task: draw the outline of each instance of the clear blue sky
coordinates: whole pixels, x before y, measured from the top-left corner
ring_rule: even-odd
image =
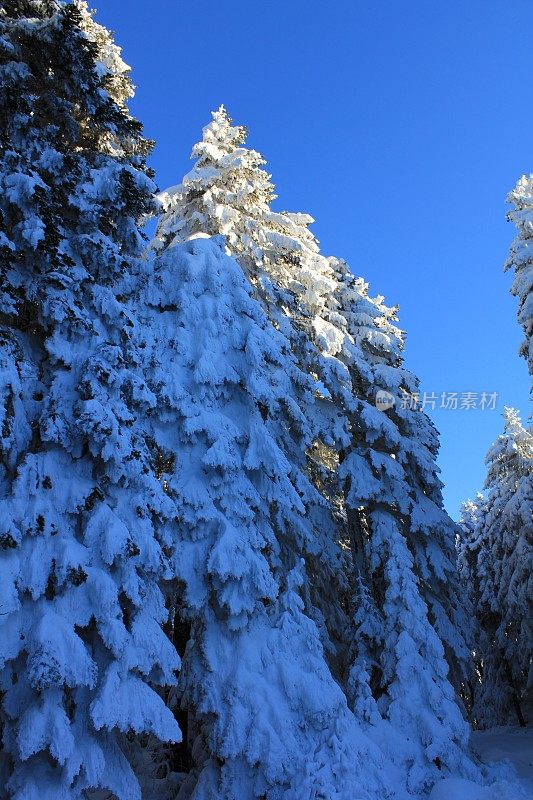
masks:
[[[456,517],[460,501],[475,492],[484,480],[484,452],[500,431],[503,404],[513,405],[529,416],[529,380],[525,363],[516,353],[522,335],[515,318],[516,302],[508,293],[512,275],[501,270],[515,228],[505,220],[505,196],[522,173],[533,171],[533,4],[528,0],[453,0],[435,4],[426,0],[341,0],[331,3],[289,0],[183,2],[179,0],[99,0],[97,19],[115,32],[138,88],[132,107],[157,145],[151,161],[160,188],[176,183],[190,167],[189,152],[214,108],[224,103],[235,121],[249,126],[249,144],[265,155],[279,195],[277,208],[311,213],[324,252],[345,258],[355,272],[369,280],[374,294],[383,294],[390,304],[400,304],[400,326],[407,332],[406,365],[418,375],[426,392],[499,392],[497,411],[430,411],[441,433],[441,465],[447,509]]]

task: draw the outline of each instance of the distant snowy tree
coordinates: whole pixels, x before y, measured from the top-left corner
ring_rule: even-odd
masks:
[[[469,590],[473,598],[477,622],[480,630],[479,645],[476,655],[479,677],[475,690],[473,717],[480,728],[512,722],[525,723],[524,708],[530,703],[533,686],[532,654],[533,650],[533,615],[531,565],[533,561],[533,435],[523,427],[518,414],[514,409],[508,408],[504,412],[505,428],[487,454],[486,498],[476,512],[467,550],[460,563],[467,572]]]
[[[146,733],[165,741],[179,741],[179,726],[153,686],[174,684],[179,658],[161,628],[168,615],[159,584],[172,576],[169,525],[174,509],[158,481],[142,424],[143,415],[157,403],[142,377],[138,325],[126,304],[144,268],[138,258],[142,245],[137,218],[154,210],[153,186],[143,161],[150,147],[124,105],[132,92],[127,69],[109,33],[93,21],[84,3],[49,0],[5,0],[0,10],[0,462],[0,666],[2,757],[0,796],[26,800],[86,799],[91,789],[107,789],[119,800],[140,798],[139,784],[125,756],[127,735]]]
[[[479,684],[482,669],[481,648],[481,640],[483,636],[476,613],[479,602],[480,584],[480,576],[478,568],[478,564],[484,521],[485,505],[483,495],[478,492],[475,499],[465,501],[461,506],[456,545],[457,566],[460,582],[463,592],[463,606],[470,614],[470,633],[471,659],[470,670],[463,676],[460,688],[460,693],[471,720],[473,720],[473,709]]]
[[[468,500],[461,504],[458,538],[456,542],[458,564],[460,577],[464,585],[474,589],[472,598],[475,603],[480,591],[472,585],[472,580],[476,578],[476,565],[480,544],[478,536],[484,504],[484,499],[482,494],[478,492],[474,501]]]
[[[509,194],[507,200],[513,207],[508,216],[518,229],[518,235],[511,246],[509,255],[505,268],[514,270],[514,280],[511,290],[512,294],[518,297],[518,320],[523,329],[525,336],[520,352],[527,360],[530,374],[533,378],[533,175],[523,176],[519,180],[515,188]]]
[[[150,386],[161,402],[152,419],[152,438],[164,468],[160,477],[176,509],[180,533],[175,570],[187,588],[176,614],[189,628],[182,644],[184,652],[179,694],[188,718],[188,771],[177,797],[201,800],[232,800],[236,798],[295,799],[371,797],[389,792],[378,773],[383,758],[360,731],[341,690],[329,671],[316,625],[307,615],[303,596],[311,565],[333,557],[322,550],[323,530],[333,525],[327,506],[294,458],[295,447],[303,448],[312,438],[312,425],[301,409],[312,405],[313,381],[304,382],[286,337],[272,326],[237,262],[224,254],[224,241],[217,237],[172,245],[161,251],[143,299],[148,346],[145,352]]]

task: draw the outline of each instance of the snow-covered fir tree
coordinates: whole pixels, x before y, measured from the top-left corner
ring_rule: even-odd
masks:
[[[413,789],[430,783],[443,769],[475,774],[467,754],[468,729],[455,702],[447,666],[451,666],[453,682],[458,686],[465,678],[469,653],[467,642],[469,628],[461,597],[454,555],[455,526],[443,509],[440,483],[435,461],[438,445],[436,432],[428,417],[417,408],[418,380],[402,366],[403,335],[395,325],[395,309],[386,308],[381,297],[369,298],[367,284],[353,276],[343,262],[337,262],[338,288],[331,301],[336,313],[337,326],[345,338],[337,356],[348,366],[356,404],[352,417],[352,439],[342,458],[340,473],[345,483],[345,512],[355,561],[367,587],[367,594],[382,625],[373,625],[373,636],[366,632],[367,670],[380,711],[403,735],[417,743],[417,753],[405,756],[413,764],[409,778]],[[360,635],[361,621],[356,618],[356,637]]]
[[[504,430],[489,450],[487,457],[486,495],[463,525],[465,540],[459,554],[461,569],[468,581],[467,585],[474,604],[475,615],[479,631],[479,641],[475,657],[478,675],[474,686],[473,719],[479,727],[489,727],[501,724],[526,724],[526,710],[531,703],[532,684],[533,616],[531,565],[533,561],[533,436],[522,424],[517,410],[506,408],[504,414]]]
[[[246,128],[234,126],[223,106],[212,114],[213,121],[204,128],[202,141],[195,145],[191,153],[196,163],[180,184],[160,194],[164,212],[160,218],[153,246],[156,252],[173,242],[185,241],[192,236],[224,234],[229,253],[237,256],[274,322],[287,336],[302,368],[317,375],[327,398],[338,393],[345,405],[349,403],[348,379],[344,366],[336,359],[323,357],[329,350],[328,342],[338,341],[340,335],[328,318],[326,303],[336,284],[334,271],[329,259],[320,254],[318,243],[308,226],[314,221],[310,215],[272,211],[271,204],[276,197],[270,175],[261,167],[266,163],[259,153],[245,147]],[[323,434],[330,444],[346,436],[346,421],[337,404],[336,414],[328,420],[331,429]]]
[[[173,517],[173,507],[157,478],[142,424],[143,414],[157,402],[142,377],[138,325],[126,305],[143,269],[139,258],[142,242],[136,220],[154,209],[153,185],[144,163],[149,146],[125,105],[132,92],[127,69],[108,32],[93,21],[84,3],[49,0],[6,0],[0,7],[0,447],[0,723],[2,738],[0,796],[25,800],[72,800],[104,787],[121,800],[141,798],[138,782],[124,754],[128,736],[145,733],[164,741],[181,739],[177,722],[153,686],[173,684],[180,659],[162,630],[167,614],[160,585],[171,576],[171,538],[165,523]]]
[[[507,200],[513,207],[508,216],[518,229],[518,234],[511,246],[509,256],[504,268],[514,270],[514,279],[511,291],[518,299],[518,322],[522,326],[525,336],[520,351],[527,361],[530,374],[533,378],[533,175],[524,176],[520,178],[515,187],[509,194]]]
[[[394,326],[395,310],[386,308],[382,298],[369,298],[366,282],[354,277],[344,262],[323,256],[309,226],[313,219],[307,215],[272,212],[270,205],[275,193],[261,155],[244,147],[245,129],[233,126],[223,107],[204,130],[203,140],[193,148],[194,167],[181,184],[161,194],[164,210],[153,245],[158,253],[172,243],[203,235],[225,234],[228,251],[238,258],[264,307],[279,329],[304,332],[307,347],[294,346],[295,335],[287,335],[301,369],[320,379],[327,402],[322,406],[312,473],[330,501],[336,503],[340,523],[331,533],[351,547],[356,626],[338,631],[341,653],[349,654],[345,679],[351,701],[368,722],[378,713],[369,695],[379,702],[380,712],[418,745],[404,760],[416,763],[411,776],[413,788],[428,786],[443,770],[473,772],[465,753],[468,734],[447,676],[447,657],[459,685],[470,653],[466,641],[468,626],[461,604],[454,555],[456,528],[444,511],[435,461],[438,445],[437,435],[427,416],[411,405],[419,383],[402,365],[403,334]],[[380,388],[393,396],[390,410],[376,408],[376,393]],[[398,642],[407,636],[413,645],[410,664],[406,651],[400,659]],[[373,625],[362,619],[357,607],[362,601],[372,610]],[[412,698],[418,689],[421,700],[413,707]],[[333,419],[337,426],[320,438]]]
[[[471,667],[468,674],[463,679],[460,689],[460,693],[469,715],[469,719],[473,721],[473,710],[477,689],[481,678],[480,641],[482,634],[475,612],[479,601],[479,592],[480,578],[477,566],[481,542],[485,507],[483,494],[478,492],[474,500],[470,499],[462,503],[456,541],[456,553],[457,565],[461,586],[463,590],[463,606],[468,609],[471,623],[470,627]]]
[[[459,571],[462,583],[470,588],[472,579],[476,570],[477,553],[479,548],[479,541],[477,536],[483,511],[483,493],[477,492],[475,500],[469,499],[462,503],[460,511],[459,532],[456,542],[457,556]],[[474,602],[478,595],[477,589],[473,595]]]
[[[440,776],[480,777],[467,752],[468,732],[453,689],[468,685],[469,604],[474,605],[480,636],[468,703],[479,726],[522,718],[531,682],[532,435],[508,409],[505,431],[488,454],[487,498],[465,507],[459,532],[444,510],[436,465],[438,438],[430,419],[417,408],[418,379],[403,367],[403,338],[393,310],[340,260],[322,255],[308,215],[273,211],[274,187],[259,153],[244,146],[247,132],[219,108],[193,151],[195,166],[182,182],[160,196],[163,210],[151,251],[143,257],[139,222],[158,210],[146,157],[151,147],[126,107],[132,91],[128,70],[108,31],[96,23],[82,0],[3,0],[0,14],[0,798],[16,800],[378,800],[425,796]],[[510,196],[519,233],[510,255],[527,357],[532,368],[531,258],[532,178],[523,178]],[[455,536],[468,597],[461,598],[452,550]]]
[[[187,717],[186,750],[180,757],[187,771],[177,797],[199,800],[344,798],[386,796],[392,791],[378,774],[384,758],[361,731],[328,667],[318,628],[306,609],[305,598],[311,565],[339,556],[323,550],[323,530],[334,526],[329,509],[293,455],[312,441],[313,423],[304,412],[314,405],[314,381],[303,379],[287,338],[273,327],[244,274],[242,267],[225,253],[223,237],[199,238],[162,249],[142,299],[147,337],[145,355],[149,385],[161,400],[152,420],[152,438],[162,466],[161,479],[177,511],[179,538],[175,570],[187,588],[182,601],[176,604],[177,629],[183,661],[178,697]]]
[[[292,457],[322,491],[326,490],[339,446],[346,446],[349,440],[347,409],[353,405],[346,367],[337,359],[330,357],[323,341],[325,336],[335,337],[335,329],[320,313],[326,310],[326,295],[334,286],[334,273],[328,259],[320,254],[318,244],[308,228],[313,219],[305,214],[275,213],[269,205],[275,196],[270,176],[262,168],[265,162],[258,152],[244,147],[246,129],[233,125],[225,109],[221,108],[212,114],[213,121],[204,128],[202,141],[193,147],[194,167],[179,185],[160,193],[163,210],[152,246],[157,254],[173,244],[197,237],[221,234],[225,236],[227,251],[237,257],[274,327],[285,335],[296,360],[300,384],[314,377],[314,401],[301,407],[312,428],[312,436],[304,448],[294,449]],[[325,634],[328,626],[330,638],[337,639],[347,622],[340,598],[346,594],[346,579],[342,561],[336,557],[332,559],[321,558],[313,567],[314,580],[308,586],[314,617]],[[338,553],[338,526],[322,529],[323,549]],[[332,654],[336,646],[325,638],[324,644]]]
[[[533,682],[531,655],[533,650],[531,565],[533,561],[533,456],[531,432],[522,425],[518,412],[508,407],[504,413],[504,431],[487,453],[486,495],[463,505],[461,523],[462,532],[458,545],[458,566],[474,608],[478,642],[474,655],[477,677],[471,685],[472,718],[480,728],[513,722],[523,724],[531,713]],[[527,359],[529,371],[533,376],[533,296],[532,292],[533,270],[531,247],[533,240],[533,176],[523,175],[506,199],[513,206],[507,217],[517,226],[518,234],[511,246],[505,269],[512,269],[515,277],[510,291],[518,298],[518,319],[525,336],[519,352]]]

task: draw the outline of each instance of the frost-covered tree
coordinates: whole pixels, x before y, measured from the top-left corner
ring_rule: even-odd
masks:
[[[336,628],[340,653],[348,654],[345,679],[350,701],[366,721],[376,718],[377,706],[407,735],[418,741],[421,755],[412,771],[412,785],[425,786],[443,769],[454,770],[461,759],[466,773],[471,767],[464,756],[467,734],[448,682],[446,656],[454,671],[454,682],[459,683],[469,652],[465,639],[468,625],[461,606],[454,554],[455,526],[443,509],[436,464],[438,437],[428,417],[410,404],[419,382],[402,366],[403,335],[394,325],[395,309],[386,308],[381,297],[371,299],[365,282],[354,277],[344,262],[323,256],[309,226],[313,219],[306,215],[271,211],[274,190],[260,154],[244,147],[246,130],[234,126],[222,107],[204,130],[202,141],[193,149],[194,167],[181,184],[161,194],[164,210],[153,245],[158,253],[173,243],[217,233],[225,234],[228,251],[237,257],[275,327],[286,333],[300,370],[320,380],[321,404],[312,412],[317,420],[314,448],[309,451],[311,479],[336,510],[339,523],[331,532],[351,550],[355,627]],[[417,629],[404,632],[417,647],[409,669],[399,656],[397,642],[402,626],[416,622]],[[388,392],[393,401],[389,409],[376,408],[377,390]],[[421,702],[412,707],[412,694],[418,680]],[[318,596],[329,593],[318,571]],[[372,609],[372,625],[362,617],[361,607]],[[395,591],[400,610],[392,619]],[[406,705],[403,717],[398,709],[404,692]],[[412,589],[403,597],[404,585]],[[411,753],[405,761],[418,759]]]
[[[274,212],[270,205],[275,196],[270,176],[262,167],[265,163],[260,154],[245,147],[246,129],[234,125],[222,106],[203,130],[203,138],[193,149],[194,166],[179,185],[160,193],[163,210],[152,246],[157,254],[172,244],[199,237],[224,234],[227,252],[237,257],[274,327],[284,334],[295,358],[301,384],[313,377],[313,404],[302,398],[302,409],[309,423],[311,434],[304,447],[293,448],[291,460],[307,473],[323,494],[336,492],[331,480],[337,459],[337,450],[349,442],[347,410],[352,404],[348,375],[345,365],[326,351],[325,339],[335,337],[335,329],[322,314],[326,310],[326,296],[334,287],[334,273],[329,260],[320,254],[318,244],[308,228],[313,219],[307,215]],[[336,555],[318,560],[312,565],[313,581],[305,585],[313,613],[323,632],[330,626],[324,643],[335,659],[336,645],[327,639],[338,639],[339,633],[347,624],[341,600],[347,590],[343,559],[339,559],[337,524],[321,531],[322,549]]]
[[[336,359],[322,356],[328,352],[327,342],[338,339],[339,335],[327,317],[326,302],[336,285],[334,271],[329,259],[320,254],[318,243],[308,226],[314,221],[310,215],[272,211],[271,204],[276,197],[270,175],[261,167],[266,163],[257,151],[244,147],[246,128],[234,125],[223,106],[212,114],[213,121],[204,128],[202,141],[194,146],[191,157],[195,159],[195,165],[180,184],[161,193],[160,198],[164,210],[159,222],[153,245],[156,252],[173,242],[185,241],[193,236],[224,234],[229,252],[238,257],[255,289],[275,323],[287,336],[302,368],[317,375],[326,398],[339,394],[347,405],[350,397],[345,367]],[[329,445],[346,436],[344,415],[330,409],[329,430],[322,433]]]
[[[395,310],[384,305],[382,297],[370,298],[364,281],[354,277],[343,262],[338,262],[338,289],[333,298],[339,316],[345,320],[337,325],[346,335],[338,355],[348,366],[357,408],[352,415],[352,442],[343,455],[341,474],[345,481],[346,511],[352,544],[356,551],[359,567],[373,586],[373,593],[379,606],[384,596],[383,574],[375,574],[371,566],[374,540],[371,521],[373,511],[386,511],[394,517],[411,550],[420,593],[427,610],[428,622],[443,642],[454,685],[460,685],[468,658],[468,624],[455,567],[454,546],[456,528],[443,508],[440,483],[435,459],[438,451],[438,436],[428,417],[417,408],[418,380],[402,364],[403,336],[395,324]],[[373,683],[381,683],[379,663]]]
[[[138,325],[126,305],[141,272],[138,217],[154,210],[153,186],[144,164],[149,145],[125,105],[132,92],[127,69],[109,33],[93,21],[84,3],[49,0],[5,0],[0,7],[0,464],[0,721],[2,741],[0,796],[27,800],[53,800],[86,797],[91,789],[107,789],[121,800],[140,798],[139,784],[124,754],[127,735],[146,733],[165,741],[180,739],[179,726],[153,686],[174,684],[179,658],[161,628],[167,616],[160,584],[171,576],[171,538],[166,525],[174,510],[157,477],[141,420],[156,401],[143,379]]]
[[[276,197],[271,177],[263,168],[266,162],[257,151],[244,147],[248,131],[242,126],[235,126],[222,105],[212,116],[212,122],[204,128],[202,141],[194,146],[191,156],[195,161],[194,167],[184,178],[181,184],[167,190],[160,195],[164,208],[153,245],[157,251],[175,241],[183,241],[199,233],[205,235],[224,234],[229,251],[238,255],[254,280],[262,273],[277,279],[280,285],[296,294],[306,308],[316,310],[325,304],[325,297],[334,287],[334,275],[328,259],[320,254],[318,244],[308,225],[314,221],[309,215],[272,211],[271,204]]]
[[[476,654],[478,680],[474,688],[473,719],[481,727],[517,722],[525,725],[525,709],[531,701],[533,671],[531,657],[533,650],[533,618],[531,565],[533,561],[533,435],[522,426],[517,410],[506,408],[504,414],[504,430],[489,450],[487,457],[486,497],[475,512],[473,529],[468,533],[460,564],[468,579],[469,591],[472,597],[479,631],[479,642]]]
[[[474,501],[470,499],[462,503],[456,541],[456,550],[457,566],[460,582],[463,592],[463,606],[468,610],[470,617],[470,634],[469,641],[471,649],[471,664],[469,672],[463,677],[460,688],[460,693],[470,719],[474,721],[473,710],[481,673],[482,663],[480,659],[481,640],[483,636],[475,612],[479,603],[480,579],[478,568],[478,561],[481,544],[481,535],[484,524],[485,503],[483,495],[478,492]]]
[[[457,530],[443,508],[441,488],[436,461],[438,442],[437,432],[427,415],[420,410],[418,401],[419,381],[403,364],[404,336],[395,323],[397,309],[387,307],[380,296],[373,298],[368,295],[368,285],[360,278],[355,277],[344,262],[337,261],[338,288],[332,298],[338,328],[344,335],[342,346],[336,354],[348,367],[355,400],[355,412],[350,416],[352,437],[349,448],[344,452],[341,474],[345,478],[347,511],[362,511],[363,524],[354,521],[363,568],[368,568],[368,554],[365,542],[369,527],[363,521],[373,509],[385,508],[394,513],[405,534],[413,553],[415,570],[420,579],[420,588],[436,631],[447,647],[450,665],[459,673],[468,653],[464,639],[467,624],[461,610],[460,593],[454,563],[454,542]]]
[[[187,589],[175,612],[186,629],[182,642],[183,662],[179,691],[181,705],[187,711],[187,769],[178,797],[202,800],[347,798],[387,794],[378,771],[383,758],[363,735],[327,665],[318,629],[306,611],[305,600],[310,564],[335,557],[322,550],[323,530],[333,525],[327,506],[293,456],[296,447],[303,450],[312,437],[312,424],[302,409],[313,406],[313,381],[303,381],[288,339],[273,327],[239,265],[225,254],[222,237],[171,245],[161,251],[142,300],[148,339],[145,354],[149,384],[161,401],[152,420],[152,436],[167,494],[176,507],[179,536],[174,568]]]
[[[530,375],[533,376],[533,175],[525,176],[520,178],[515,187],[509,194],[507,200],[513,207],[508,216],[518,229],[518,234],[511,246],[509,255],[505,268],[514,270],[514,279],[511,290],[512,294],[518,298],[518,320],[523,329],[525,337],[519,352],[527,359]]]
[[[384,624],[382,657],[380,662],[382,694],[378,701],[378,707],[396,731],[403,735],[405,743],[392,757],[407,766],[407,786],[414,792],[426,791],[433,783],[440,773],[477,778],[477,771],[467,754],[469,731],[457,704],[454,691],[448,679],[448,669],[442,643],[428,619],[428,608],[422,597],[413,557],[406,538],[391,511],[379,510],[372,513],[371,571],[380,575],[384,593],[382,604]]]
[[[478,534],[482,520],[484,501],[482,493],[478,492],[474,501],[470,499],[462,503],[460,511],[459,532],[456,544],[459,573],[462,583],[468,587],[469,591],[473,588],[472,599],[475,603],[479,593],[479,587],[472,584],[473,579],[477,577],[476,572],[476,564],[480,544]]]

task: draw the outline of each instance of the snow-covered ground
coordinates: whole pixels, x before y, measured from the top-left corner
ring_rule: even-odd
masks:
[[[430,800],[533,800],[533,728],[502,728],[485,731],[477,731],[472,734],[472,747],[484,764],[511,764],[519,777],[519,782],[514,781],[511,776],[497,780],[489,787],[481,788],[469,781],[460,779],[446,779],[437,784],[430,795]]]
[[[533,727],[525,728],[514,727],[510,728],[496,728],[486,731],[478,731],[473,733],[472,738],[473,747],[476,752],[485,763],[508,759],[512,763],[523,782],[529,789],[533,798]]]

